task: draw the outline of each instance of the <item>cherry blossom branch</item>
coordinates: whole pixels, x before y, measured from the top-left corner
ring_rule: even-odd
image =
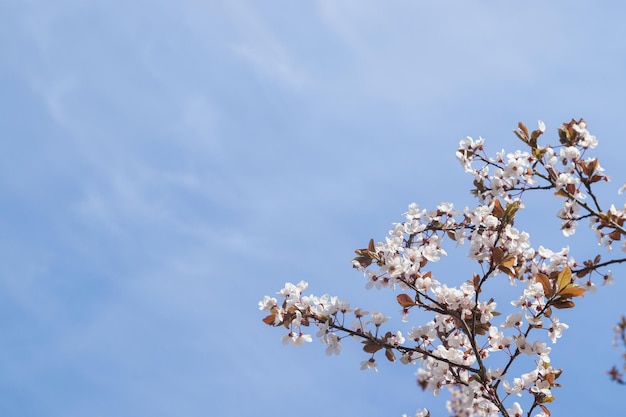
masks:
[[[337,324],[330,322],[329,327],[346,333],[352,336],[361,338],[381,346],[380,348],[396,350],[401,353],[407,353],[414,352],[434,359],[435,360],[442,362],[454,367],[466,370],[475,374],[479,374],[481,370],[463,364],[457,363],[445,358],[438,356],[427,350],[416,347],[412,347],[400,345],[392,345],[387,343],[380,339],[362,332],[353,330]]]
[[[614,343],[617,348],[618,339],[626,350],[626,317],[626,316],[622,316],[621,320],[615,327],[615,338]],[[607,373],[610,377],[612,381],[616,382],[623,385],[626,385],[626,381],[622,372],[618,370],[616,366],[613,366]],[[626,371],[626,351],[622,355],[624,362],[622,368]]]
[[[412,307],[433,314],[433,320],[408,332],[407,337],[417,343],[415,347],[407,346],[402,332],[379,334],[380,326],[389,319],[378,312],[370,313],[350,308],[348,302],[326,295],[319,297],[302,294],[308,283],[288,284],[278,293],[285,299],[282,303],[266,295],[258,307],[270,314],[262,320],[268,325],[285,327],[289,332],[282,341],[299,347],[312,339],[302,330],[313,323],[320,327],[317,335],[326,346],[326,354],[340,353],[342,339],[351,336],[361,340],[370,359],[361,363],[361,369],[376,369],[375,354],[382,349],[388,360],[394,362],[398,351],[402,363],[418,363],[418,385],[436,394],[445,386],[452,394],[447,406],[456,416],[523,416],[523,411],[519,403],[513,401],[511,409],[504,406],[510,395],[526,393],[534,397],[526,416],[541,407],[540,417],[551,415],[546,405],[554,399],[551,389],[560,386],[555,381],[563,371],[552,367],[549,355],[551,349],[542,339],[549,338],[554,344],[567,327],[552,311],[575,307],[573,299],[596,289],[590,278],[602,268],[626,262],[626,257],[601,261],[600,255],[579,265],[569,256],[568,247],[557,252],[541,247],[531,248],[528,234],[514,227],[515,216],[527,191],[555,190],[555,195],[565,199],[558,215],[564,236],[573,235],[579,220],[588,219],[600,242],[608,247],[626,235],[626,208],[603,211],[592,184],[607,179],[597,159],[584,158],[588,150],[597,146],[597,139],[588,133],[585,120],[567,122],[558,130],[560,146],[538,146],[538,138],[544,133],[545,125],[540,121],[538,130],[530,132],[521,122],[515,133],[528,147],[530,151],[498,152],[494,159],[485,154],[482,138],[461,140],[456,154],[464,169],[474,177],[472,193],[478,198],[479,205],[456,213],[451,203],[442,203],[430,212],[411,203],[403,221],[395,224],[383,242],[370,241],[367,248],[357,250],[352,266],[364,272],[368,288],[409,289],[412,295],[401,293],[396,296],[406,322]],[[482,272],[458,287],[450,287],[437,281],[430,270],[425,272],[426,265],[448,255],[441,245],[445,238],[469,246],[468,256],[479,264]],[[481,300],[488,279],[505,274],[512,284],[522,283],[521,295],[510,303],[519,310],[510,314],[500,323],[492,323],[498,315],[495,299]],[[523,354],[535,357],[535,368],[517,378],[507,379],[514,363]],[[503,368],[492,368],[491,355],[508,355]],[[532,329],[547,329],[547,335],[530,341]],[[624,383],[622,374],[614,367],[609,373],[616,382]],[[344,323],[348,312],[354,313],[357,321],[349,328]],[[626,347],[626,318],[619,338]],[[603,276],[605,284],[613,281],[611,270]],[[579,287],[576,280],[589,275],[587,283]],[[420,411],[415,416],[428,416],[430,412]],[[367,313],[372,318],[364,323],[362,319]],[[375,331],[365,330],[373,323]],[[529,321],[524,329],[523,320]]]

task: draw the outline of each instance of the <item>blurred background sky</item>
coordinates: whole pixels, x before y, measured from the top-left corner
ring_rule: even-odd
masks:
[[[415,368],[381,362],[379,373],[359,371],[359,362],[367,358],[357,343],[346,342],[341,356],[327,358],[319,341],[302,348],[285,347],[280,340],[284,330],[263,326],[256,302],[291,281],[308,280],[312,294],[336,294],[370,311],[380,309],[397,321],[400,315],[391,292],[364,291],[365,279],[350,267],[354,250],[383,237],[412,201],[428,208],[449,200],[459,207],[475,205],[468,192],[471,182],[453,156],[460,138],[484,136],[489,151],[516,150],[520,143],[511,132],[520,119],[533,129],[542,118],[554,142],[559,123],[583,116],[600,142],[597,153],[613,182],[604,187],[607,197],[621,206],[625,197],[615,194],[626,178],[622,125],[626,100],[626,4],[619,2],[570,1],[542,2],[320,0],[316,1],[144,1],[0,0],[0,416],[86,417],[299,415],[399,416],[428,405],[436,416],[443,416],[443,402],[415,386]],[[604,372],[619,361],[619,351],[611,346],[613,325],[626,310],[624,268],[614,268],[616,284],[582,300],[576,309],[558,314],[571,327],[553,348],[553,364],[566,369],[552,415],[617,415],[625,410],[624,389],[610,382]],[[558,249],[565,244],[554,221],[538,223],[539,217],[556,213],[558,203],[544,197],[525,216],[533,243]],[[438,266],[438,280],[463,280],[472,276],[463,266],[463,247]],[[597,252],[594,240],[584,240],[572,251],[583,260]]]

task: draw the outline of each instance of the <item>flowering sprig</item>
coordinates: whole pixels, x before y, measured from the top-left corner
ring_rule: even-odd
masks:
[[[555,399],[553,391],[563,370],[553,367],[549,355],[552,349],[545,339],[555,344],[569,326],[561,321],[553,311],[575,307],[574,299],[597,289],[592,278],[599,275],[605,284],[612,282],[612,272],[603,270],[609,265],[626,262],[626,258],[617,257],[604,261],[598,255],[579,264],[570,256],[568,247],[557,251],[531,245],[529,234],[513,226],[526,192],[550,190],[564,201],[557,214],[563,235],[572,236],[581,220],[588,219],[599,243],[609,248],[625,234],[626,207],[619,209],[612,205],[604,212],[592,188],[593,183],[609,180],[597,159],[586,155],[598,142],[588,131],[583,119],[563,124],[559,131],[559,146],[538,145],[546,126],[540,121],[538,129],[531,132],[520,122],[515,133],[529,149],[509,153],[499,152],[493,159],[484,152],[484,140],[468,138],[461,141],[456,155],[465,171],[472,174],[478,206],[456,211],[452,203],[442,203],[432,210],[421,209],[415,202],[409,206],[402,222],[395,223],[384,241],[376,243],[372,238],[366,248],[356,250],[353,267],[364,272],[367,288],[390,289],[399,292],[395,297],[402,310],[402,321],[408,321],[412,310],[417,309],[431,315],[429,321],[404,333],[400,330],[382,330],[390,318],[379,312],[369,313],[359,308],[352,309],[349,302],[334,296],[304,295],[308,283],[288,284],[278,293],[283,301],[265,295],[258,307],[269,314],[262,320],[268,325],[285,327],[288,331],[282,343],[300,346],[313,340],[305,329],[313,324],[319,328],[316,335],[327,347],[326,354],[340,354],[343,339],[351,337],[360,340],[368,357],[361,362],[361,369],[377,369],[376,355],[382,351],[387,361],[416,365],[418,385],[436,395],[444,387],[452,394],[446,408],[453,416],[523,416],[524,412],[519,402],[511,402],[512,396],[530,395],[526,416],[530,417],[535,409],[541,410],[536,416],[550,415],[547,405]],[[448,256],[443,246],[446,239],[455,242],[456,246],[467,244],[468,257],[479,265],[480,273],[474,272],[458,288],[436,280],[430,265]],[[485,297],[487,282],[502,274],[522,292],[510,302],[515,311],[501,318],[495,299]],[[519,376],[511,375],[514,363],[524,356],[531,358],[532,367]],[[612,378],[622,382],[620,373],[612,373]],[[426,409],[415,415],[430,415]]]
[[[614,346],[622,345],[622,347],[626,349],[626,316],[622,316],[620,322],[615,326],[614,331],[615,334],[614,339]],[[626,384],[623,372],[619,370],[616,366],[614,366],[607,372],[612,380],[620,384]],[[622,370],[626,372],[626,350],[622,355],[622,359],[624,360],[624,364],[622,366]]]

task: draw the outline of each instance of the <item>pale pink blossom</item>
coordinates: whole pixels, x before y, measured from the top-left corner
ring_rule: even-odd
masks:
[[[369,360],[362,361],[360,364],[360,369],[363,370],[370,369],[375,371],[378,372],[377,364],[374,358],[370,358]]]
[[[370,314],[370,322],[373,324],[378,327],[379,326],[389,320],[390,317],[385,317],[382,313],[378,312],[374,312]]]
[[[523,411],[519,403],[518,402],[514,402],[512,408],[507,409],[507,413],[509,414],[509,417],[522,417],[523,415]]]
[[[566,323],[561,323],[558,317],[554,316],[550,319],[552,319],[552,323],[548,329],[549,336],[552,342],[556,344],[556,340],[562,336],[562,331],[570,328]]]

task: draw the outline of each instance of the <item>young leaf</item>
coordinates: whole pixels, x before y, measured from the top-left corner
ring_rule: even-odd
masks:
[[[365,256],[358,256],[353,259],[353,261],[357,261],[360,266],[360,268],[366,268],[371,264],[373,260],[371,257]],[[359,268],[359,266],[357,266],[357,264],[353,264],[353,268]]]
[[[479,289],[480,282],[480,278],[478,274],[475,273],[473,276],[473,285],[475,290],[478,291]]]
[[[584,297],[585,290],[582,288],[574,285],[570,285],[558,293],[563,298],[568,298],[577,297],[579,296]]]
[[[543,132],[539,130],[536,130],[532,131],[529,143],[533,149],[533,150],[537,148],[537,140],[538,138]]]
[[[559,293],[562,290],[570,284],[571,284],[572,274],[571,270],[567,265],[559,274],[558,276],[557,287]]]
[[[551,297],[552,295],[552,287],[549,279],[547,275],[540,273],[538,273],[534,275],[535,281],[539,282],[542,286],[546,297]]]
[[[611,239],[615,241],[619,241],[621,238],[621,234],[618,230],[614,230],[608,235]]]
[[[518,201],[515,201],[511,203],[507,203],[505,210],[505,215],[506,221],[511,224],[518,210],[520,205]]]
[[[575,304],[574,302],[568,299],[558,298],[551,303],[555,308],[560,309],[572,308],[576,305]]]
[[[498,266],[498,269],[509,276],[512,277],[516,276],[516,272],[513,266],[516,263],[517,259],[515,256],[511,255],[507,255],[501,262]]]
[[[362,342],[364,344],[363,351],[364,351],[368,353],[374,353],[383,348],[382,347],[379,343],[374,342],[370,340],[367,340]]]
[[[504,258],[504,252],[502,248],[498,247],[494,247],[492,250],[492,257],[493,264],[497,266],[501,264]]]
[[[519,132],[518,137],[524,141],[524,142],[528,143],[528,141],[529,135],[528,130],[524,124],[525,123],[519,122],[518,125],[518,131],[516,132]]]
[[[579,278],[581,278],[588,274],[592,271],[591,268],[584,268],[576,273],[576,276]]]
[[[415,306],[416,304],[413,299],[409,295],[402,293],[397,296],[397,300],[399,304],[403,307],[408,307]]]
[[[544,313],[545,317],[550,318],[552,315],[552,309],[551,307],[547,307]]]
[[[276,318],[275,314],[271,314],[267,316],[262,320],[265,324],[269,325],[274,326],[275,318]]]
[[[542,398],[541,398],[539,402],[543,404],[552,402],[556,398],[553,396],[546,396]],[[549,413],[549,412],[545,414],[551,415]],[[546,407],[542,407],[542,409],[544,408]],[[547,407],[545,410],[547,411]]]
[[[500,202],[497,198],[493,202],[494,206],[492,210],[492,215],[501,220],[504,215],[505,211]]]
[[[478,323],[478,321],[475,325],[475,333],[479,335],[485,335],[488,333],[490,326],[491,328],[491,324],[490,322],[484,323]]]

